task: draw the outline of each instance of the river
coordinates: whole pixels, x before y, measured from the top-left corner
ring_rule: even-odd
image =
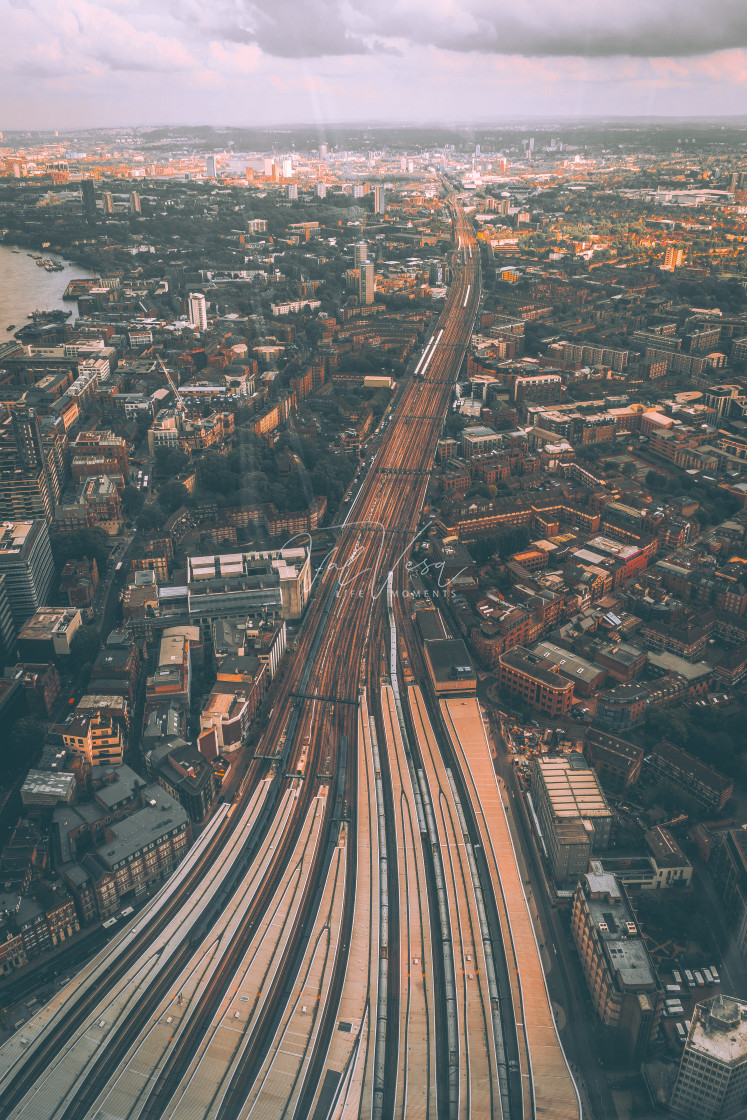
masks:
[[[91,276],[90,272],[75,265],[66,264],[63,271],[49,272],[38,266],[28,254],[31,250],[19,249],[0,243],[0,343],[13,338],[13,332],[8,332],[7,327],[15,323],[16,330],[27,323],[29,314],[36,309],[45,310],[60,309],[72,312],[73,321],[77,313],[77,303],[73,301],[63,301],[62,296],[70,280]],[[47,250],[32,250],[47,259],[64,263],[64,258]]]

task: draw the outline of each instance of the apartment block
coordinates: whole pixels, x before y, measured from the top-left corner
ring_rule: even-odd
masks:
[[[573,899],[571,929],[595,1010],[603,1026],[614,1033],[630,1062],[641,1063],[656,1035],[664,1004],[664,995],[623,886],[613,875],[605,872],[600,861],[592,861],[590,869],[578,882]]]

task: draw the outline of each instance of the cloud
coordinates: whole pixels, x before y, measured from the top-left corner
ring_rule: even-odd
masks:
[[[188,33],[196,29],[220,41],[257,44],[265,54],[283,58],[311,58],[327,56],[359,55],[386,48],[376,42],[376,35],[361,34],[367,22],[352,6],[342,0],[228,0],[218,0],[205,4],[197,0],[169,0],[168,9],[174,19],[182,23]]]
[[[702,55],[719,50],[747,45],[747,6],[743,0],[625,0],[504,0],[239,0],[215,0],[207,5],[198,0],[169,0],[168,11],[175,20],[226,41],[256,43],[265,53],[279,57],[313,57],[378,53],[415,46],[434,46],[446,51],[535,56],[633,57]]]

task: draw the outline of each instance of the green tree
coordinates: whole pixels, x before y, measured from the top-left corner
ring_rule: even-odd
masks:
[[[172,478],[177,475],[187,467],[189,463],[189,456],[182,451],[172,448],[160,448],[156,450],[155,458],[156,462],[156,471],[160,477]]]
[[[74,668],[79,668],[84,665],[93,663],[101,647],[101,639],[99,630],[95,625],[81,626],[76,633],[71,643],[70,652],[71,662]]]
[[[0,756],[11,770],[33,765],[41,752],[46,734],[46,725],[32,717],[21,717],[14,722],[5,741],[4,754]]]
[[[68,532],[55,533],[51,538],[53,558],[58,569],[62,568],[68,560],[94,557],[100,572],[104,570],[109,557],[109,537],[102,529],[82,529]]]
[[[186,504],[189,498],[189,494],[185,486],[179,482],[169,482],[161,486],[159,490],[158,503],[167,517]]]
[[[124,490],[121,499],[122,508],[126,516],[131,517],[137,515],[142,508],[145,500],[145,496],[141,489],[131,485],[127,485]]]
[[[154,504],[143,508],[137,519],[137,527],[146,532],[157,529],[163,526],[165,518],[163,510],[156,504]]]

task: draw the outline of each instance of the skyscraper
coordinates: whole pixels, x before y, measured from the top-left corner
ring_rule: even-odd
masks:
[[[328,157],[328,145],[325,143],[321,143],[319,150],[320,158],[326,161]]]
[[[25,621],[41,606],[47,604],[54,573],[54,567],[47,523],[40,519],[29,521],[4,522],[0,527],[0,571],[5,577],[5,586],[15,628],[19,630]]]
[[[289,158],[284,158],[282,164],[282,174],[283,178],[287,179],[292,177],[293,172],[292,165],[292,160]]]
[[[130,212],[133,214],[141,214],[141,206],[139,194],[133,191],[130,195]]]
[[[385,189],[383,185],[374,185],[374,213],[381,214],[385,213],[386,208]]]
[[[359,241],[354,247],[354,267],[359,268],[362,262],[366,261],[368,258],[368,247],[366,241]]]
[[[742,1116],[747,1102],[747,1002],[723,994],[696,1006],[682,1056],[670,1103],[671,1110],[694,1120],[724,1120],[737,1115]]]
[[[374,266],[373,262],[364,259],[360,264],[359,291],[359,301],[361,306],[373,304],[375,291],[375,279]]]
[[[206,175],[213,179],[217,178],[217,157],[214,155],[208,155],[206,159]]]
[[[188,309],[190,325],[201,332],[207,330],[207,323],[206,300],[204,294],[193,292],[189,294],[188,303]]]
[[[326,184],[323,182],[317,182],[315,186],[315,190],[316,196],[320,199],[326,199]]]
[[[292,201],[298,200],[298,186],[294,183],[292,183],[287,186],[286,190],[287,198]]]
[[[81,183],[81,196],[83,207],[83,212],[87,221],[91,222],[95,221],[97,213],[96,203],[95,188],[93,180],[89,179],[84,179]]]
[[[16,447],[16,461],[21,470],[33,470],[45,465],[45,461],[40,420],[36,408],[20,404],[16,404],[11,409],[11,424]]]

